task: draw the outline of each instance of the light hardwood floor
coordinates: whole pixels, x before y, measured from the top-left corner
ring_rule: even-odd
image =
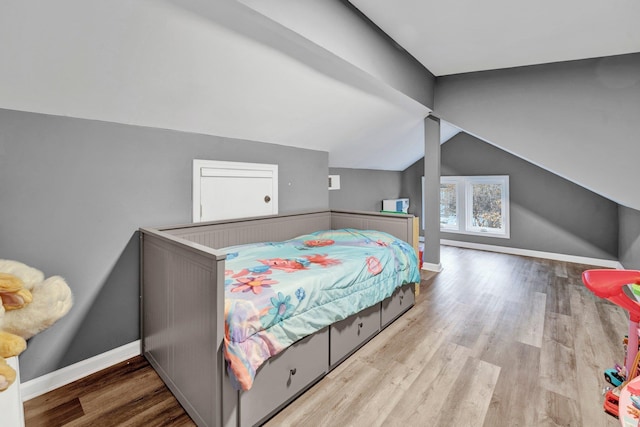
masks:
[[[602,411],[603,370],[623,361],[621,338],[627,328],[627,317],[623,310],[592,295],[581,283],[580,275],[588,266],[443,246],[442,253],[443,272],[423,278],[415,306],[267,423],[267,426],[566,426],[618,426],[619,422]],[[144,359],[138,358],[24,403],[27,426],[142,425],[193,425]]]

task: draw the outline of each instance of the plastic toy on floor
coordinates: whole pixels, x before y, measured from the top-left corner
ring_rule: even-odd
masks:
[[[638,350],[638,324],[640,320],[640,304],[633,295],[640,291],[640,271],[632,270],[615,270],[596,269],[583,272],[582,279],[585,286],[597,296],[606,299],[623,308],[629,312],[628,340],[624,366],[625,380],[621,385],[606,393],[603,406],[605,411],[619,418],[624,427],[637,427],[640,414],[640,377],[637,377],[640,358]]]
[[[606,369],[604,373],[605,380],[614,387],[620,386],[625,380],[625,374],[623,370],[624,368],[616,364],[615,368]]]
[[[634,427],[638,426],[640,414],[640,377],[637,377],[632,380],[624,387],[622,389],[620,393],[619,404],[619,418],[623,427]]]

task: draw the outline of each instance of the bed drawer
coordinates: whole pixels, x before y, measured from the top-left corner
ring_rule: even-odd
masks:
[[[380,305],[379,303],[347,318],[330,326],[330,366],[333,367],[358,348],[380,330]]]
[[[252,426],[273,413],[312,384],[317,379],[324,375],[328,369],[328,347],[329,339],[328,327],[314,334],[299,341],[278,355],[270,359],[260,368],[256,376],[252,387],[249,391],[240,393],[240,426]]]
[[[415,284],[409,284],[395,290],[390,298],[387,299],[382,302],[381,319],[381,328],[385,327],[407,310],[414,305],[415,299]]]

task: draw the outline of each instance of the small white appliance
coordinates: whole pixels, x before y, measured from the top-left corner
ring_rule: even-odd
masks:
[[[409,198],[400,198],[398,199],[387,199],[382,201],[382,210],[385,211],[404,213],[408,213],[409,203]]]

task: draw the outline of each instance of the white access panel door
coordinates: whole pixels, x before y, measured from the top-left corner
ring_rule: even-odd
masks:
[[[272,215],[278,213],[278,200],[277,165],[242,163],[198,160],[194,160],[194,207],[193,218],[194,222]]]

